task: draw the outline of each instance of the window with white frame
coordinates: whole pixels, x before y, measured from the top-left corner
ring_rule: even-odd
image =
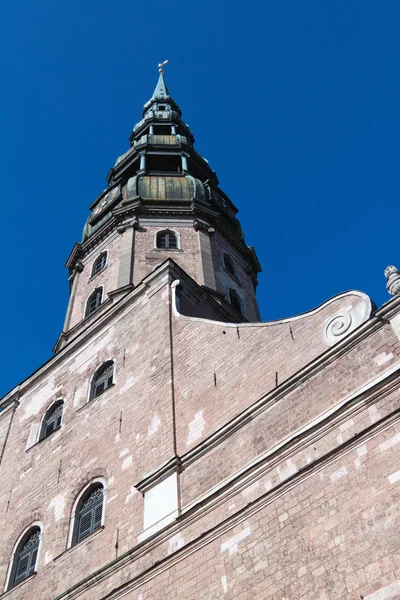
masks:
[[[86,304],[85,317],[86,317],[94,313],[100,306],[102,302],[103,294],[103,289],[104,288],[100,287],[95,289],[89,297]]]
[[[156,236],[156,247],[159,249],[179,249],[178,240],[178,236],[176,232],[169,230],[165,230],[163,231],[159,231]]]
[[[102,364],[96,371],[92,380],[90,394],[90,400],[91,400],[99,396],[107,389],[113,385],[114,379],[114,362],[111,360]]]
[[[93,277],[97,274],[104,269],[107,263],[107,253],[108,252],[104,251],[97,257],[93,264],[92,268],[91,277]]]
[[[83,493],[76,506],[74,524],[74,528],[72,538],[72,546],[91,534],[97,529],[101,527],[102,523],[104,504],[104,485],[100,482],[95,482]]]
[[[22,538],[17,547],[13,557],[13,562],[10,575],[8,589],[10,589],[26,579],[36,571],[40,540],[41,532],[40,527],[34,526],[28,530]]]
[[[39,441],[45,438],[61,426],[64,403],[62,399],[57,401],[47,410],[43,420],[40,432]]]

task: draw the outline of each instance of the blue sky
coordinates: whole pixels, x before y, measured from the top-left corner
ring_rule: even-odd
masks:
[[[2,154],[1,159],[3,260],[1,306],[3,317],[0,395],[6,392],[51,356],[51,349],[62,328],[68,297],[67,271],[63,267],[74,242],[79,240],[89,205],[106,186],[105,178],[116,157],[128,148],[127,139],[155,85],[158,61],[169,58],[166,80],[196,138],[196,147],[218,173],[221,185],[238,207],[247,243],[255,247],[263,268],[258,293],[263,320],[282,318],[308,310],[340,292],[353,288],[367,292],[379,306],[388,300],[383,273],[386,264],[400,264],[399,235],[399,139],[400,3],[396,0],[339,0],[331,1],[267,0],[259,1],[185,0],[144,2],[100,0],[14,0],[2,6],[0,67]]]

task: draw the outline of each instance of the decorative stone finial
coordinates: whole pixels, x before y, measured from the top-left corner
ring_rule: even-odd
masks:
[[[400,272],[395,266],[391,265],[386,268],[384,273],[387,280],[386,287],[390,295],[395,296],[400,294]]]

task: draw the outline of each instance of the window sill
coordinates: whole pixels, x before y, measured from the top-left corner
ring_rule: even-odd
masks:
[[[58,561],[65,556],[69,554],[75,549],[82,546],[87,542],[98,536],[104,529],[104,525],[101,525],[99,528],[94,531],[89,535],[77,543],[72,545],[60,554],[53,559],[54,563]]]
[[[182,252],[182,249],[180,248],[153,248],[154,251],[159,252]]]
[[[44,442],[50,438],[53,434],[61,429],[62,425],[61,425],[56,428],[49,434],[36,442],[24,451],[27,452],[29,452],[30,451],[37,446],[43,442]]]
[[[88,279],[88,283],[93,281],[94,280],[108,268],[108,264],[99,271],[93,275]]]
[[[82,406],[77,409],[76,412],[80,412],[86,408],[94,403],[106,394],[106,392],[115,387],[115,383],[112,383],[109,387],[100,394],[97,396],[89,400]]]
[[[35,578],[37,574],[36,570],[35,572],[30,575],[26,578],[16,585],[10,588],[6,591],[4,592],[0,595],[0,599],[3,599],[16,590],[20,588],[25,584]]]
[[[229,270],[224,267],[224,271],[236,282],[240,285],[241,285],[241,283],[238,277],[232,274]]]
[[[83,320],[86,320],[90,318],[98,312],[102,307],[104,303],[102,302],[97,308],[90,313],[86,315],[85,315]]]

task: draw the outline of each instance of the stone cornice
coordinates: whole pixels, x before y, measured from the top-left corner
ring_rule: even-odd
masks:
[[[166,569],[170,568],[191,554],[223,535],[273,502],[307,478],[323,469],[344,454],[348,453],[364,441],[373,437],[400,420],[400,409],[397,410],[372,425],[310,463],[267,492],[263,493],[256,499],[232,515],[206,531],[179,549],[158,560],[128,581],[122,584],[101,598],[101,600],[118,600],[131,591],[150,580]],[[181,517],[164,529],[138,544],[91,575],[57,596],[54,600],[72,600],[124,567],[149,553],[177,533],[217,507],[222,502],[228,500],[227,490],[236,483],[232,480],[226,486],[224,497],[221,489],[218,494],[214,492],[187,511],[183,513]],[[241,485],[234,490],[235,494],[251,483],[251,473],[240,473]],[[263,474],[263,470],[255,469],[255,465],[251,465],[250,469],[259,479]],[[271,469],[271,462],[264,466],[264,470]]]
[[[151,215],[170,215],[186,217],[190,216],[194,219],[201,217],[206,217],[211,227],[222,236],[242,255],[251,262],[256,272],[261,270],[253,248],[246,246],[243,240],[233,233],[220,219],[220,213],[211,206],[195,198],[183,201],[173,206],[166,206],[160,201],[145,200],[138,195],[129,202],[124,200],[112,210],[112,216],[96,231],[92,234],[82,243],[75,243],[65,264],[66,268],[73,269],[78,261],[107,237],[112,231],[117,229],[126,218],[134,216],[139,219]]]
[[[73,268],[73,267],[77,261],[78,261],[82,254],[82,244],[80,243],[75,243],[67,260],[64,266],[69,269]]]
[[[153,486],[169,476],[176,471],[180,471],[181,465],[181,460],[178,456],[174,456],[169,459],[158,468],[149,473],[140,481],[134,484],[135,488],[141,493],[143,494]]]
[[[80,321],[71,329],[62,332],[56,342],[53,348],[53,352],[57,353],[67,344],[78,336],[80,329],[84,329],[89,325],[87,324],[91,322],[98,319],[99,315],[103,315],[110,307],[111,303],[113,302],[111,293],[107,295],[110,297],[106,299],[95,312],[86,317]],[[116,290],[116,294],[117,292],[120,290]]]
[[[276,395],[273,391],[254,403],[239,415],[204,439],[193,448],[181,456],[175,456],[165,462],[157,469],[146,475],[145,479],[134,485],[142,494],[161,481],[173,472],[183,470],[200,458],[217,447],[227,439],[251,422],[260,414],[271,407],[271,403],[283,400],[290,391],[281,390]],[[400,363],[398,363],[357,390],[303,428],[287,438],[283,442],[257,458],[253,464],[261,464],[279,454],[280,461],[285,447],[290,450],[294,442],[298,442],[307,436],[307,432],[319,430],[319,436],[325,434],[332,425],[332,421],[342,421],[351,417],[352,406],[364,398],[373,403],[379,397],[387,394],[399,387]],[[243,470],[248,470],[248,464]]]
[[[80,334],[67,344],[54,356],[41,366],[1,399],[0,400],[0,407],[4,402],[8,403],[10,396],[15,394],[17,389],[20,396],[23,395],[32,384],[39,378],[44,376],[46,372],[63,360],[78,347],[91,337],[126,306],[145,293],[147,286],[146,280],[162,275],[168,265],[164,263],[147,278],[144,279],[133,291],[126,295],[116,303],[111,305],[107,311],[102,313],[85,328]],[[66,334],[64,332],[59,336],[65,338]]]
[[[375,311],[375,317],[385,322],[389,322],[389,320],[398,315],[400,311],[400,295],[393,297],[381,307]]]
[[[87,340],[117,314],[144,293],[153,280],[158,279],[168,274],[171,282],[179,278],[206,297],[221,314],[221,319],[227,312],[203,289],[195,282],[171,259],[168,259],[153,272],[144,278],[136,288],[112,305],[75,338],[64,346],[56,355],[52,357],[2,398],[0,400],[0,407],[8,403],[18,389],[21,396],[38,378],[42,376]],[[400,312],[400,297],[394,297],[365,322],[352,332],[309,363],[302,369],[290,377],[273,390],[271,394],[280,394],[287,390],[292,389],[329,364],[338,357],[348,352],[364,339],[372,334],[387,323],[387,319]],[[251,323],[234,323],[214,321],[207,321],[211,323],[217,323],[224,327],[264,327],[269,322]],[[180,318],[193,319],[180,314]],[[287,319],[288,323],[292,319]]]
[[[64,345],[62,349],[58,351],[56,355],[52,357],[13,389],[0,399],[0,406],[7,405],[17,392],[21,396],[26,393],[27,389],[38,379],[73,352],[129,305],[146,293],[152,284],[166,277],[164,285],[177,279],[187,282],[188,287],[196,290],[211,303],[215,310],[220,313],[221,319],[226,318],[226,311],[212,298],[170,258],[165,261],[154,271],[145,277],[133,290],[129,291],[121,298],[117,302],[110,304],[108,310],[100,313],[94,320],[87,324],[87,327],[69,342]],[[59,338],[67,338],[64,331]]]
[[[94,248],[106,238],[113,230],[117,230],[118,226],[122,223],[125,218],[135,216],[138,208],[140,205],[140,197],[135,198],[136,202],[124,203],[123,202],[112,210],[112,217],[104,223],[102,227],[91,235],[82,243],[75,243],[65,265],[66,268],[73,268],[78,260],[79,260],[87,253]]]
[[[257,476],[267,463],[270,471],[271,470],[292,456],[294,451],[298,452],[317,442],[332,430],[352,418],[367,406],[373,404],[378,400],[399,389],[400,369],[400,363],[373,380],[367,385],[346,397],[334,406],[299,430],[295,431],[274,447],[266,451],[222,483],[217,490],[226,489],[234,481],[239,482],[245,473],[254,472]],[[198,458],[204,454],[200,447],[200,452],[195,453],[190,451],[181,457],[182,470],[191,464],[194,458]],[[185,508],[185,513],[194,505],[201,503],[203,499],[199,498],[189,506]],[[219,442],[225,441],[229,436],[221,434]],[[205,496],[216,493],[216,488],[212,488]],[[253,483],[254,477],[246,480],[246,485]],[[248,419],[242,422],[243,427],[253,419]],[[397,410],[398,417],[400,420],[400,409]],[[371,427],[364,430],[369,431]]]
[[[117,223],[115,217],[111,217],[110,219],[106,221],[102,227],[88,238],[82,243],[75,243],[71,252],[65,264],[65,268],[73,268],[76,262],[86,253],[97,245],[116,227]]]
[[[19,393],[19,387],[12,391],[14,392],[14,393],[9,402],[3,409],[0,413],[0,419],[4,418],[5,416],[14,410],[19,406],[19,399],[18,401]]]

